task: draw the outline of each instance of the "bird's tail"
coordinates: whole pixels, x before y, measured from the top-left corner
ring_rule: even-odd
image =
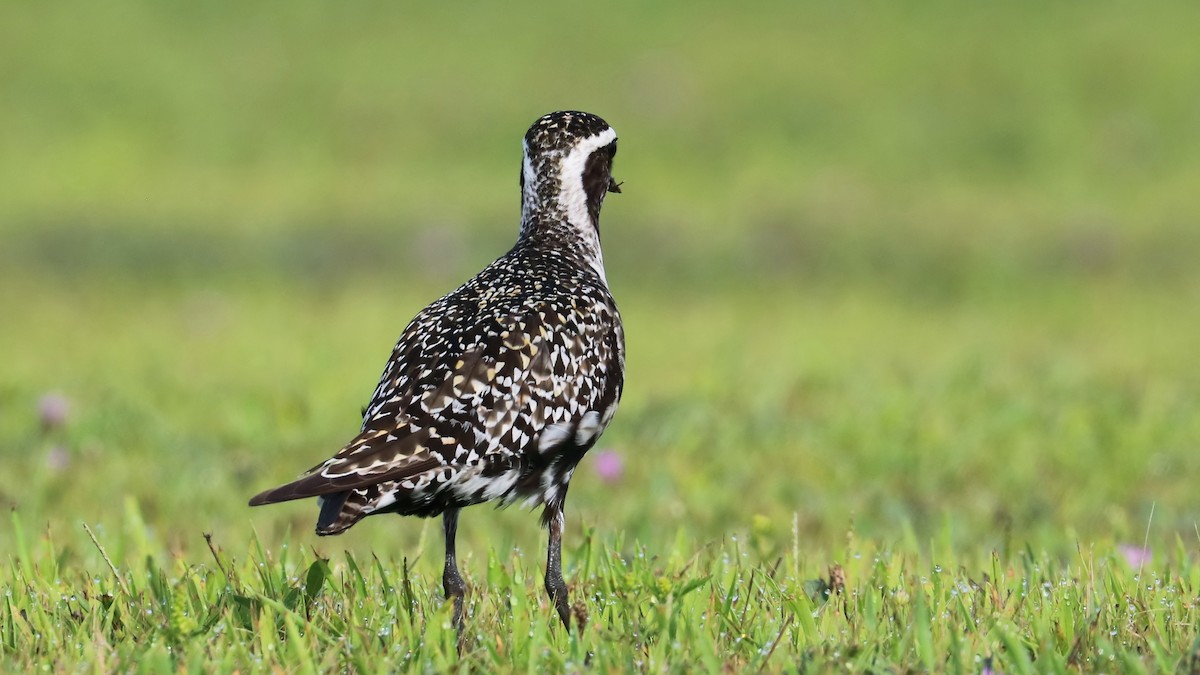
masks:
[[[250,500],[249,505],[256,506],[316,496],[320,510],[316,526],[316,534],[323,536],[340,534],[364,517],[362,505],[352,498],[356,493],[352,490],[348,490],[320,495],[307,494],[294,490],[294,483],[260,493]]]
[[[349,498],[354,494],[352,490],[317,497],[320,508],[316,529],[316,533],[321,536],[336,535],[342,533],[363,517],[361,506]]]

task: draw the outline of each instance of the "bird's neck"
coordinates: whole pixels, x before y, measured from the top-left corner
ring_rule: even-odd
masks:
[[[607,286],[598,222],[594,221],[587,208],[586,196],[581,189],[573,191],[566,187],[556,191],[548,189],[533,189],[527,184],[522,207],[522,219],[518,243],[550,251],[556,251],[565,257],[594,271]]]
[[[602,251],[598,233],[595,228],[584,229],[565,219],[540,214],[523,217],[518,245],[537,249],[564,258],[581,267],[591,269],[607,285]]]

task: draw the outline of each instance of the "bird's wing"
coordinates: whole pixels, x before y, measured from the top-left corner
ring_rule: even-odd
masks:
[[[255,506],[340,492],[388,480],[394,480],[422,473],[442,465],[440,460],[425,449],[430,438],[429,429],[399,436],[382,431],[363,432],[348,444],[338,455],[315,467],[294,482],[257,494],[248,504]]]
[[[402,481],[422,476],[436,481],[438,468],[451,470],[487,461],[517,461],[515,455],[549,426],[582,415],[589,402],[602,392],[579,369],[591,371],[595,366],[579,354],[583,342],[593,343],[577,312],[568,312],[571,321],[559,311],[542,307],[520,313],[485,317],[459,338],[465,349],[445,349],[448,345],[417,340],[417,318],[403,334],[366,414],[363,431],[334,456],[292,483],[262,493],[251,500],[251,506],[347,491],[387,481]]]

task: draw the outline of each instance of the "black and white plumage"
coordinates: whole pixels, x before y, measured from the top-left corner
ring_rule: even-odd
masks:
[[[445,592],[455,600],[455,623],[460,624],[464,586],[456,566],[454,542],[458,513],[465,506],[494,500],[544,506],[542,519],[550,529],[546,588],[564,624],[570,627],[567,594],[559,566],[564,502],[574,468],[613,419],[624,385],[624,335],[619,313],[607,286],[599,237],[599,213],[606,193],[620,191],[611,174],[617,133],[596,115],[566,111],[541,116],[525,134],[521,179],[523,216],[516,246],[466,283],[421,311],[403,331],[366,410],[361,432],[334,456],[293,482],[254,496],[251,506],[316,496],[320,500],[317,534],[339,534],[367,515],[389,513],[427,517],[443,514],[446,539]]]

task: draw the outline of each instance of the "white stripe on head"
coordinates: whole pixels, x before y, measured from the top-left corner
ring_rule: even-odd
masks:
[[[557,162],[557,166],[547,167],[549,176],[539,177],[528,143],[523,141],[523,156],[522,173],[524,184],[522,199],[522,237],[532,222],[529,218],[540,209],[555,208],[556,214],[579,239],[591,266],[607,286],[597,226],[592,220],[588,210],[587,195],[583,185],[583,173],[588,159],[593,152],[615,141],[617,137],[615,130],[610,127],[596,134],[579,140],[565,155],[560,150],[552,150],[538,158],[539,162]],[[539,203],[538,188],[542,187],[540,180],[558,180],[559,192],[556,205]]]
[[[560,202],[566,210],[569,221],[578,228],[596,226],[592,223],[587,207],[587,196],[582,183],[582,176],[587,160],[594,151],[615,141],[617,137],[614,129],[608,128],[596,135],[583,139],[573,148],[560,165]]]
[[[583,172],[588,159],[594,151],[608,145],[617,139],[616,131],[610,127],[595,135],[584,139],[574,146],[560,165],[560,187],[559,202],[564,209],[569,224],[586,239],[593,242],[595,250],[594,268],[603,282],[607,285],[597,227],[598,223],[593,223],[587,207],[587,195],[582,182]]]

